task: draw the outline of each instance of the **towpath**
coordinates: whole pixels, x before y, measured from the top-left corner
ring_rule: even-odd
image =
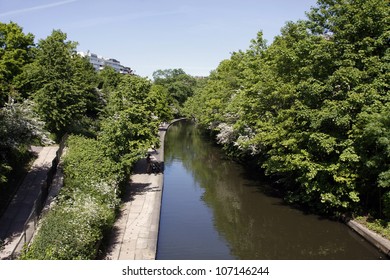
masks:
[[[136,164],[134,173],[131,177],[131,185],[125,194],[124,203],[119,216],[114,226],[108,246],[107,253],[105,259],[120,260],[152,260],[156,258],[160,216],[161,202],[163,187],[163,173],[153,174],[146,174],[146,159],[142,159]],[[351,226],[352,221],[346,223],[390,257],[390,243],[383,238],[362,226],[357,231],[356,227]],[[159,134],[161,146],[157,151],[150,150],[150,152],[163,166],[164,154],[164,143],[165,133],[170,124],[166,124],[160,127]],[[172,123],[180,120],[180,119],[172,121]]]
[[[31,231],[31,236],[35,229],[33,224],[26,224],[27,221],[34,208],[36,201],[39,196],[42,186],[45,183],[49,169],[51,168],[54,157],[55,159],[58,146],[40,147],[35,151],[38,155],[30,170],[24,179],[13,199],[0,219],[0,237],[4,242],[4,248],[0,252],[0,259],[9,259],[14,252],[19,253],[24,242],[19,242],[22,234]]]
[[[124,202],[118,218],[115,223],[107,248],[105,259],[118,260],[152,260],[156,258],[157,243],[159,226],[161,202],[163,186],[163,172],[148,174],[146,168],[146,159],[141,159],[136,165],[133,174],[130,179],[130,186],[124,195]],[[163,168],[164,152],[164,137],[169,124],[160,125],[159,132],[160,141],[161,145],[157,151],[149,150],[149,152]]]

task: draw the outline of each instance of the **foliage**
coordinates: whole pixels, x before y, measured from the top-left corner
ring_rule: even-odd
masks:
[[[153,113],[159,120],[163,122],[167,122],[173,119],[173,109],[171,105],[173,102],[171,96],[170,96],[168,91],[165,87],[158,85],[152,85],[147,98],[146,103],[147,104],[151,105],[151,109]]]
[[[34,99],[37,104],[37,111],[46,123],[48,130],[54,133],[58,138],[66,132],[73,121],[79,119],[85,111],[85,104],[82,96],[72,84],[65,83],[61,81],[46,84],[34,94]]]
[[[149,146],[158,144],[157,131],[159,123],[172,117],[168,91],[162,86],[152,85],[151,81],[137,76],[122,75],[107,67],[98,74],[86,58],[76,55],[77,42],[67,41],[67,35],[59,30],[54,30],[50,36],[34,45],[32,34],[24,35],[21,28],[14,23],[6,24],[0,23],[0,97],[1,107],[8,95],[8,104],[0,110],[0,184],[2,188],[15,165],[24,166],[29,154],[28,146],[35,141],[45,144],[51,143],[45,129],[49,130],[58,139],[65,133],[74,133],[85,136],[69,136],[68,153],[64,161],[65,182],[54,207],[44,218],[39,231],[31,246],[27,248],[23,255],[24,259],[90,259],[96,257],[97,245],[105,233],[112,226],[119,203],[120,190],[125,184],[135,161],[145,154]]]
[[[387,221],[382,219],[374,219],[370,216],[357,216],[359,217],[355,217],[355,220],[360,223],[367,227],[369,229],[379,234],[388,239],[390,239],[390,224],[388,220]]]
[[[56,204],[43,220],[42,225],[33,243],[25,251],[22,258],[27,259],[92,259],[96,257],[99,242],[114,223],[116,210],[119,204],[119,192],[126,183],[129,174],[134,164],[147,150],[151,145],[157,143],[157,130],[159,122],[152,111],[161,100],[154,95],[150,95],[151,84],[148,80],[135,76],[122,76],[112,92],[107,92],[107,103],[99,123],[99,130],[96,139],[79,136],[70,136],[68,140],[68,151],[64,161],[64,186],[61,191]]]
[[[247,51],[234,52],[230,59],[222,61],[203,86],[185,104],[184,112],[197,120],[199,124],[213,132],[219,142],[229,154],[242,159],[251,156],[259,159],[259,167],[264,168],[266,173],[283,181],[288,201],[307,205],[320,211],[330,213],[365,207],[378,208],[380,188],[389,187],[389,149],[390,137],[388,81],[389,59],[388,37],[389,33],[389,6],[381,0],[343,0],[329,1],[321,0],[308,14],[308,20],[287,23],[271,45],[267,46],[260,32]]]
[[[164,97],[160,98],[155,90],[151,91],[152,85],[149,80],[136,76],[127,76],[122,77],[115,89],[109,94],[107,104],[105,108],[105,117],[101,122],[101,129],[98,138],[106,147],[107,155],[115,161],[123,163],[124,168],[128,168],[132,166],[136,160],[143,156],[151,145],[156,145],[158,140],[156,136],[159,123],[159,116],[164,116],[161,112],[161,103],[165,102]]]
[[[7,24],[0,22],[0,108],[4,105],[7,100],[7,96],[14,99],[18,97],[16,91],[14,90],[13,83],[15,77],[21,73],[23,66],[30,62],[32,58],[32,47],[34,44],[34,36],[30,33],[24,35],[22,28],[15,23],[11,22]]]
[[[92,181],[96,182],[100,181],[109,182],[119,182],[123,180],[125,176],[116,163],[112,161],[109,157],[107,157],[104,145],[100,142],[94,139],[87,138],[80,136],[70,136],[67,141],[68,151],[64,159],[64,172],[66,175],[65,184],[77,189],[87,182]]]
[[[157,134],[158,122],[152,118],[151,113],[147,111],[145,107],[140,105],[134,105],[124,110],[119,111],[118,113],[103,120],[101,124],[101,131],[98,137],[99,141],[106,147],[106,155],[116,162],[121,162],[124,168],[131,168],[137,159],[145,155],[146,152],[149,147],[157,144]]]
[[[32,110],[32,102],[26,101],[23,103],[14,103],[0,109],[0,184],[7,182],[7,174],[16,167],[23,165],[23,161],[29,158],[28,151],[28,146],[33,142],[48,144],[52,143],[47,133],[43,128],[44,124]]]
[[[104,67],[98,74],[98,79],[99,81],[98,88],[102,90],[104,94],[108,94],[114,90],[115,90],[118,84],[120,83],[121,79],[121,74],[117,72],[111,67]]]
[[[169,101],[175,110],[177,115],[180,114],[181,107],[187,99],[189,97],[193,95],[197,84],[197,82],[195,78],[185,73],[183,69],[168,69],[164,70],[158,70],[153,73],[154,84],[162,86],[166,88],[170,96]]]
[[[151,87],[150,81],[142,77],[125,75],[121,77],[119,82],[115,88],[108,94],[107,99],[107,103],[105,109],[105,116],[110,116],[114,115],[118,112],[126,109],[130,106],[135,105],[139,105],[146,106],[147,102],[147,98]]]
[[[71,136],[68,141],[68,153],[64,160],[65,186],[61,191],[54,208],[44,217],[41,227],[32,244],[23,254],[22,259],[92,259],[96,257],[98,243],[102,238],[105,231],[110,228],[115,220],[115,211],[119,204],[118,193],[118,187],[126,178],[118,165],[105,155],[104,148],[101,143],[95,140],[77,136]]]
[[[26,252],[22,255],[21,259],[52,260],[65,259],[63,260],[76,259],[94,259],[96,252],[96,244],[101,239],[102,235],[98,228],[104,221],[102,215],[102,209],[89,197],[84,196],[73,202],[68,206],[57,207],[51,211],[45,218],[38,234],[31,245]]]
[[[383,196],[383,212],[385,216],[389,221],[390,219],[390,192],[386,192]]]
[[[66,132],[71,132],[71,128],[75,127],[75,120],[80,120],[83,115],[87,114],[93,117],[97,115],[99,107],[101,108],[102,103],[96,90],[98,82],[96,73],[86,59],[79,57],[76,53],[77,42],[67,41],[67,35],[59,30],[54,30],[51,35],[44,39],[39,41],[35,53],[35,58],[33,62],[25,66],[22,74],[18,77],[17,86],[23,91],[28,91],[29,94],[36,103],[36,110],[45,123],[48,130],[56,135],[58,139]]]
[[[99,79],[97,74],[94,68],[87,58],[76,55],[72,57],[72,61],[74,70],[74,74],[72,78],[72,82],[77,85],[78,89],[81,93],[85,101],[86,109],[86,116],[93,118],[96,118],[99,112],[103,109],[104,105],[102,98],[97,90]]]
[[[16,85],[16,81],[23,71],[24,67],[30,63],[34,58],[34,36],[30,33],[24,34],[22,28],[15,23],[11,22],[7,24],[0,22],[0,198],[0,211],[7,205],[7,203],[16,190],[17,178],[22,175],[32,156],[29,147],[32,143],[49,143],[51,142],[43,128],[44,124],[32,110],[33,101],[24,100]]]

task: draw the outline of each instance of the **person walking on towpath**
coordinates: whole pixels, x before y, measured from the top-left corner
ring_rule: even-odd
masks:
[[[147,167],[146,170],[148,174],[150,174],[151,164],[151,155],[149,152],[146,158]]]

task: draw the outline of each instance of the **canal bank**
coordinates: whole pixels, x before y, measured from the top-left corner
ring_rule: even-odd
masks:
[[[169,126],[174,123],[182,119],[178,119],[168,123],[163,123],[159,128],[160,147],[157,149],[148,149],[153,161],[157,162],[161,166],[161,171],[148,173],[146,159],[142,159],[137,162],[134,168],[133,174],[130,178],[130,186],[126,190],[123,197],[123,204],[108,241],[106,252],[105,259],[110,260],[153,260],[156,258],[157,242],[159,229],[161,202],[163,186],[164,148],[164,141],[166,132]]]
[[[121,209],[119,217],[114,226],[114,229],[109,242],[106,259],[118,260],[123,259],[152,260],[158,258],[157,253],[157,244],[161,230],[160,223],[160,219],[163,226],[164,222],[161,218],[161,214],[162,194],[164,182],[163,173],[153,174],[146,174],[146,159],[141,159],[137,164],[135,168],[134,173],[131,177],[131,186],[125,195],[123,206]],[[166,124],[160,127],[159,132],[160,141],[161,145],[157,151],[150,149],[149,151],[163,167],[164,163],[164,145],[165,133],[170,125],[180,120],[176,120],[169,124]],[[362,237],[366,240],[370,241],[366,232],[370,232],[365,227],[353,228],[354,222],[347,222],[348,227],[349,226]],[[320,255],[314,258],[334,259],[334,256],[328,254],[328,250],[337,250],[333,248],[327,248],[320,244],[319,247]],[[285,222],[279,221],[282,226],[286,224],[287,228],[283,231],[289,232],[300,224],[298,232],[302,232],[302,222],[290,224]],[[246,233],[250,232],[254,233],[263,231],[272,225],[266,221],[258,230],[248,229]],[[181,252],[181,256],[171,256],[167,259],[175,259],[186,258],[182,250],[174,250],[176,253]],[[379,248],[386,254],[389,255],[388,247],[375,245]],[[317,240],[324,239],[335,230],[328,229],[326,234]],[[291,259],[309,258],[307,256],[291,256]],[[268,259],[277,259],[278,255],[268,255]],[[186,217],[187,222],[196,223],[196,220]],[[318,244],[312,245],[311,252],[315,252]],[[180,239],[178,237],[173,241],[175,246],[168,247],[175,247]],[[185,204],[185,199],[182,195],[178,200]],[[247,258],[261,258],[261,256],[252,255]],[[267,242],[270,244],[277,244],[281,239],[277,238],[278,242]],[[277,231],[275,228],[271,230],[273,236]],[[365,259],[363,252],[358,259]],[[186,144],[187,148],[192,150],[193,146]],[[210,246],[205,254],[209,257]],[[303,243],[308,243],[306,234]],[[288,245],[295,246],[297,240]],[[241,223],[240,227],[233,226],[235,228],[246,227]],[[210,168],[206,168],[208,173],[212,173]],[[223,193],[219,193],[218,197],[224,197]],[[295,251],[304,248],[291,248]],[[206,163],[203,159],[195,161]],[[236,205],[238,201],[232,202],[231,205]],[[251,203],[242,203],[242,207]],[[358,239],[358,237],[352,235],[352,239]],[[196,217],[202,216],[197,211]],[[259,199],[252,203],[258,204]],[[187,151],[185,154],[189,155],[191,151]],[[174,180],[181,183],[184,180]],[[174,227],[176,232],[180,227]],[[169,144],[167,153],[169,158]],[[188,232],[186,239],[191,235]],[[351,258],[349,255],[342,258]],[[225,189],[228,184],[223,184]],[[193,251],[193,246],[191,246],[190,251]],[[219,184],[213,183],[213,187]],[[199,233],[198,229],[193,233]],[[231,196],[237,198],[239,195]],[[228,234],[221,233],[227,237]],[[238,212],[243,212],[243,208]],[[239,234],[239,236],[244,236],[244,234]],[[179,139],[183,140],[182,135]],[[217,166],[218,165],[214,165],[214,170]],[[333,241],[331,238],[328,243]],[[174,174],[180,174],[175,171]],[[176,214],[181,211],[175,211]],[[160,243],[158,246],[160,252]]]
[[[350,218],[344,217],[344,221],[348,227],[349,227],[370,243],[377,248],[382,252],[389,258],[390,258],[390,241],[379,234],[369,229],[363,225],[356,221]]]
[[[246,170],[243,166],[228,159],[221,149],[206,137],[194,126],[189,123],[178,123],[171,127],[166,137],[165,152],[164,192],[161,211],[157,259],[286,259],[296,260],[303,259],[344,259],[348,260],[359,259],[382,259],[386,257],[357,233],[339,222],[308,214],[286,205],[281,199],[267,191],[271,186],[269,181]]]

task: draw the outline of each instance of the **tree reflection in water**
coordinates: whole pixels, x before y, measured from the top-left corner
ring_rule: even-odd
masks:
[[[324,259],[378,259],[384,256],[364,241],[342,223],[327,220],[315,215],[308,215],[298,210],[285,205],[281,199],[266,194],[264,190],[270,187],[266,182],[252,178],[242,166],[226,158],[220,148],[208,141],[194,125],[188,122],[180,122],[170,127],[166,136],[165,147],[165,171],[163,201],[160,224],[158,259]]]

